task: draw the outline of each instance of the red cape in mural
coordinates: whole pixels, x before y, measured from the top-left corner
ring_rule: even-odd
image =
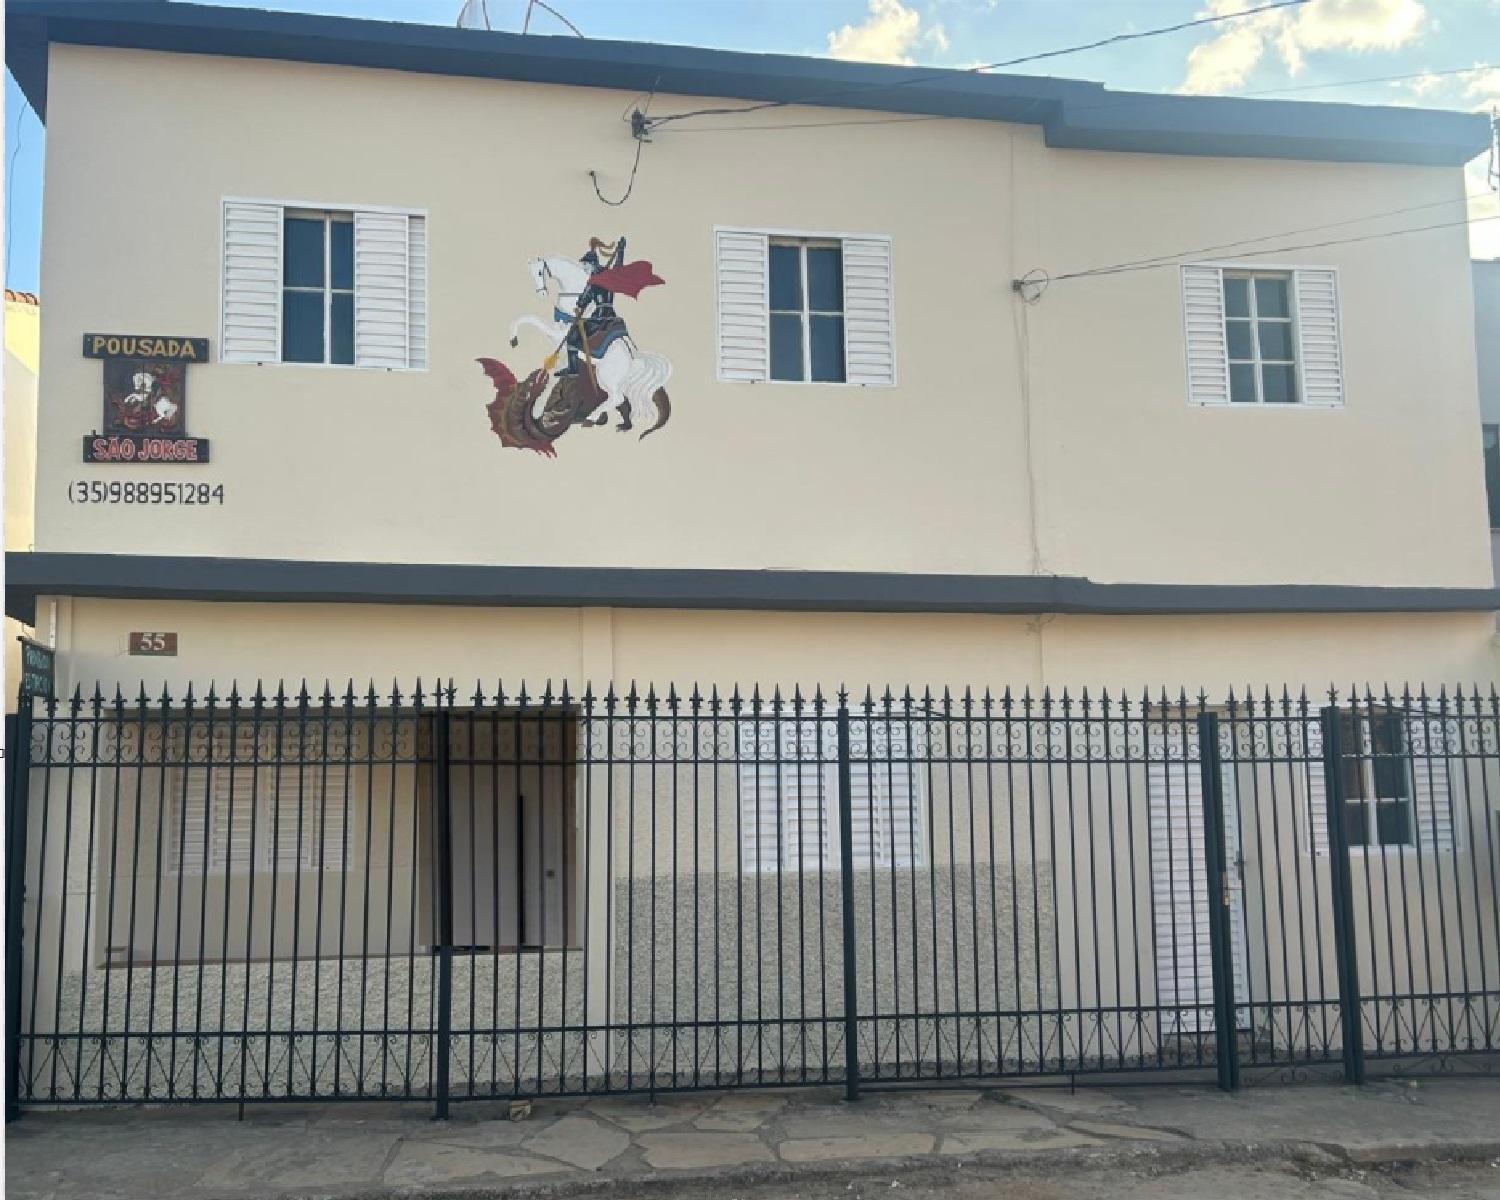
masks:
[[[639,260],[614,268],[604,269],[596,272],[589,278],[590,285],[608,292],[621,293],[637,299],[641,291],[648,286],[661,285],[665,282],[654,273],[652,263],[647,260]]]

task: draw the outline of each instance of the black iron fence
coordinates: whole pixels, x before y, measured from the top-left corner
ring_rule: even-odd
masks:
[[[1222,699],[1113,694],[617,692],[424,690],[84,696],[22,704],[8,774],[9,1093],[19,1104],[368,1098],[459,1098],[838,1083],[848,1088],[927,1079],[1201,1072],[1223,1085],[1318,1072],[1360,1080],[1366,1069],[1494,1070],[1500,1045],[1500,696],[1469,691],[1319,697],[1251,691]]]

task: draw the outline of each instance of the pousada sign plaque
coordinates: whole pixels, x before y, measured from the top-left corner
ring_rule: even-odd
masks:
[[[83,460],[92,463],[208,463],[209,439],[189,435],[186,430],[186,374],[188,365],[208,360],[209,339],[175,336],[86,333],[83,339],[83,356],[103,360],[103,410],[100,428],[83,438]]]

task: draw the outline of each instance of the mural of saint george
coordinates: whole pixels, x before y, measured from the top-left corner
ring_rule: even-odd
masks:
[[[510,325],[510,345],[518,346],[521,327],[533,328],[549,340],[552,348],[541,366],[520,380],[504,362],[486,356],[477,360],[494,386],[495,397],[487,406],[491,426],[503,446],[530,450],[555,458],[557,439],[574,426],[607,427],[613,412],[619,433],[639,429],[641,439],[663,427],[671,416],[671,404],[664,386],[672,372],[671,363],[661,354],[640,350],[614,305],[618,294],[637,299],[645,288],[664,283],[647,260],[626,261],[624,236],[610,244],[594,236],[580,259],[554,254],[531,259],[527,266],[537,295],[553,298],[550,319],[524,314]]]

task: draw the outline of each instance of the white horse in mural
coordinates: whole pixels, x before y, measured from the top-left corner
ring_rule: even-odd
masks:
[[[594,379],[607,399],[593,413],[595,425],[608,424],[608,414],[629,401],[632,425],[649,430],[656,424],[658,413],[654,395],[671,377],[672,364],[662,355],[636,350],[628,336],[615,339],[603,355],[591,360]],[[518,317],[510,326],[511,346],[517,345],[520,327],[532,327],[551,340],[554,351],[561,346],[571,330],[571,315],[592,274],[584,264],[563,256],[545,256],[531,259],[528,265],[537,295],[548,296],[553,282],[558,289],[552,322],[529,314]]]

